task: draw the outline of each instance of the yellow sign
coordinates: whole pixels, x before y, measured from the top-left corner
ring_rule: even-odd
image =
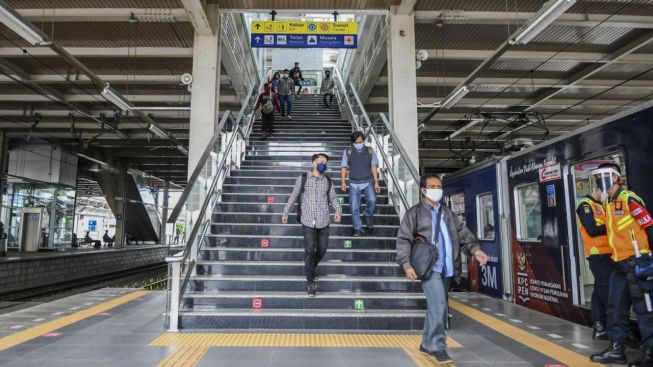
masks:
[[[357,22],[321,22],[299,21],[252,21],[251,28],[253,34],[295,34],[346,35],[357,35],[358,31]]]

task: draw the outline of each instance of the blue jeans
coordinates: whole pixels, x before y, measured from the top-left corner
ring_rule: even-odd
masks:
[[[279,95],[280,102],[283,116],[286,116],[291,114],[292,102],[292,94],[290,95]]]
[[[349,190],[349,198],[354,230],[362,230],[363,227],[360,214],[361,200],[362,196],[365,195],[367,206],[364,215],[370,218],[374,214],[376,203],[376,194],[374,190],[374,186],[371,181],[364,190],[357,189],[350,185]]]
[[[431,352],[440,351],[446,351],[447,347],[446,340],[446,328],[448,317],[448,310],[447,291],[450,279],[443,277],[441,273],[434,272],[430,278],[421,282],[423,290],[427,303],[427,308],[422,341],[422,345],[426,350]]]

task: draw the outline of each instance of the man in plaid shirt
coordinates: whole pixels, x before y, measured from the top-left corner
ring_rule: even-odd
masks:
[[[286,117],[292,121],[291,111],[292,103],[292,99],[293,95],[292,90],[294,84],[293,80],[289,76],[289,69],[284,69],[282,77],[278,80],[277,87],[277,93],[279,97],[281,105],[282,111],[282,117]]]
[[[341,223],[342,209],[337,200],[336,193],[330,179],[324,175],[327,169],[328,156],[322,153],[312,155],[313,168],[308,172],[297,178],[291,195],[284,209],[282,220],[284,224],[288,224],[288,215],[293,205],[298,201],[301,212],[301,222],[303,231],[305,254],[304,258],[307,281],[308,295],[312,297],[316,296],[315,270],[320,261],[326,255],[329,240],[330,206],[335,210],[335,223]]]

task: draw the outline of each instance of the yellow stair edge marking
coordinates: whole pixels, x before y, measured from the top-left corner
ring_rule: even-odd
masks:
[[[327,334],[313,333],[309,334],[295,333],[173,333],[164,333],[150,343],[150,346],[197,347],[354,347],[377,348],[392,348],[396,347],[414,349],[419,347],[421,340],[421,335],[413,334]],[[449,337],[447,343],[450,348],[461,348],[464,346]]]
[[[85,310],[80,311],[16,333],[0,338],[0,351],[2,351],[36,338],[44,334],[57,330],[75,323],[113,308],[129,302],[141,297],[149,293],[148,291],[137,291],[106,302],[96,305]]]
[[[589,357],[572,351],[559,345],[502,321],[470,307],[462,304],[451,299],[449,302],[450,307],[462,313],[476,321],[538,352],[569,366],[580,367],[596,367],[603,365],[590,361]]]

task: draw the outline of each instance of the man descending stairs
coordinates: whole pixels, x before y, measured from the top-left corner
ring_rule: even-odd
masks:
[[[338,329],[417,330],[423,328],[425,303],[419,282],[409,282],[395,262],[395,238],[399,223],[398,215],[390,203],[385,181],[377,198],[374,231],[363,237],[354,237],[347,194],[335,185],[338,202],[343,208],[342,224],[331,223],[328,252],[317,269],[318,297],[307,297],[302,229],[291,210],[289,224],[282,224],[282,212],[297,179],[312,167],[311,156],[315,153],[326,153],[331,159],[326,174],[337,183],[343,151],[348,145],[352,127],[340,114],[336,106],[326,109],[318,96],[304,96],[293,104],[293,121],[279,120],[275,125],[275,133],[264,141],[259,122],[254,128],[241,169],[232,170],[223,187],[222,201],[216,206],[212,219],[211,233],[199,251],[196,275],[192,277],[182,305],[181,326],[187,328],[270,329]]]

